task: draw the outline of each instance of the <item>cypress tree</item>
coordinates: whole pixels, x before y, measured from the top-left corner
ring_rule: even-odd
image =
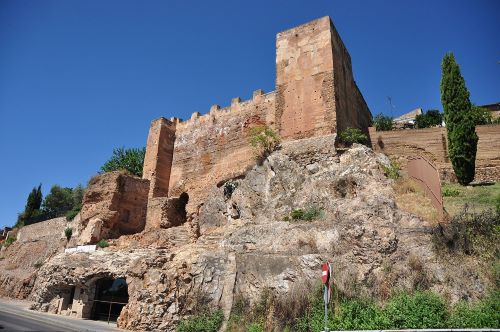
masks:
[[[454,171],[460,184],[466,185],[473,181],[475,173],[475,162],[478,138],[475,129],[475,124],[474,117],[472,113],[472,105],[469,98],[470,94],[465,85],[465,81],[460,72],[460,69],[452,53],[449,53],[444,56],[442,64],[441,93],[441,100],[444,111],[444,115],[448,136],[448,154],[453,166]]]
[[[38,187],[34,187],[28,197],[24,212],[27,218],[31,217],[33,215],[34,211],[39,210],[41,206],[42,200],[41,183]]]

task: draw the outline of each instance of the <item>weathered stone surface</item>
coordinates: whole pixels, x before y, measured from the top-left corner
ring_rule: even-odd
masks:
[[[334,264],[334,277],[340,290],[348,294],[367,295],[383,300],[396,288],[411,289],[424,277],[427,287],[448,296],[453,301],[463,298],[476,298],[482,295],[490,283],[472,258],[460,258],[460,264],[456,264],[455,258],[437,256],[432,246],[429,223],[397,208],[390,180],[384,176],[381,166],[389,163],[389,159],[359,144],[338,156],[334,148],[335,135],[285,143],[259,166],[255,166],[242,177],[231,180],[238,185],[230,197],[224,196],[224,185],[213,186],[208,199],[196,215],[183,225],[126,236],[111,242],[111,247],[91,253],[79,254],[60,254],[51,259],[40,271],[32,295],[38,309],[53,310],[60,301],[64,288],[70,285],[91,289],[96,279],[105,276],[126,278],[129,288],[130,301],[119,317],[119,326],[128,329],[174,331],[177,320],[192,313],[201,300],[205,306],[221,307],[228,316],[234,299],[242,295],[253,303],[259,299],[263,290],[267,289],[284,296],[295,286],[305,283],[313,283],[318,279],[321,263],[328,260]],[[282,221],[293,209],[314,207],[321,211],[319,217],[312,221]],[[189,237],[191,225],[199,225],[199,238],[190,242]],[[311,164],[317,164],[317,171],[313,173],[306,171]],[[235,208],[238,212],[237,218],[233,213]]]
[[[162,197],[150,198],[148,202],[146,222],[146,230],[162,228],[168,228],[181,225],[186,222],[187,218],[186,211],[186,204],[188,203],[189,197],[185,192],[178,198],[172,198]]]
[[[84,195],[83,204],[80,214],[80,220],[77,227],[72,244],[84,244],[95,243],[101,239],[117,238],[121,235],[137,233],[143,230],[145,226],[149,185],[149,181],[120,172],[110,172],[94,177],[89,183]]]
[[[63,251],[67,240],[64,235],[64,228],[71,227],[72,223],[66,221],[65,217],[48,220],[41,223],[25,226],[18,232],[18,240],[13,243],[8,247],[4,249],[0,255],[0,296],[4,296],[18,298],[26,298],[30,293],[35,281],[38,269],[52,256],[59,252]]]

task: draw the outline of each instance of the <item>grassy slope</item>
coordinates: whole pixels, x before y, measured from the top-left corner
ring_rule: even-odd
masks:
[[[500,182],[498,182],[493,185],[473,186],[462,186],[458,184],[444,184],[443,187],[444,204],[445,208],[451,216],[453,216],[460,212],[464,207],[467,204],[471,211],[478,212],[488,209],[495,209],[495,203],[500,195]],[[447,191],[458,191],[458,196],[444,196]]]

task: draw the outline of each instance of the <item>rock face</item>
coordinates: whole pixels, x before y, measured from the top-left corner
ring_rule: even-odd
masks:
[[[52,256],[62,251],[66,243],[66,239],[64,235],[64,228],[71,227],[72,223],[66,221],[66,217],[62,217],[23,227],[18,233],[18,239],[6,248],[2,248],[2,252],[0,255],[0,296],[19,298],[23,299],[29,296],[36,278],[38,269]]]
[[[198,305],[222,308],[227,318],[236,298],[243,296],[253,303],[259,299],[263,290],[271,290],[279,295],[285,295],[298,285],[318,281],[321,262],[332,261],[337,288],[348,294],[362,294],[383,300],[395,289],[429,288],[448,296],[454,301],[463,298],[475,298],[482,295],[489,283],[472,262],[463,257],[458,265],[452,260],[437,256],[432,246],[428,223],[396,207],[390,180],[384,176],[380,166],[389,164],[388,158],[364,146],[356,145],[341,155],[337,154],[333,145],[336,138],[332,135],[285,143],[262,163],[227,185],[214,186],[198,213],[189,216],[186,224],[122,237],[114,241],[109,248],[90,253],[58,254],[40,269],[32,295],[36,309],[54,311],[65,287],[74,286],[91,291],[97,279],[105,277],[126,278],[130,300],[122,311],[118,321],[119,327],[135,330],[174,331],[178,319],[193,313]],[[291,212],[300,208],[314,218],[310,221],[292,219]]]
[[[84,195],[82,208],[80,215],[81,220],[74,236],[74,240],[71,244],[84,244],[95,243],[102,239],[118,238],[120,235],[137,233],[144,229],[146,216],[149,185],[149,181],[125,174],[117,171],[103,174],[95,177],[90,181]]]

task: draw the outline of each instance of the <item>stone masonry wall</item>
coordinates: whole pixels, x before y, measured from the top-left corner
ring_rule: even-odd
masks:
[[[45,237],[64,238],[64,231],[66,227],[70,227],[73,225],[67,221],[65,217],[60,217],[29,225],[25,226],[21,228],[18,232],[17,237],[17,242],[24,242],[35,241]]]
[[[277,97],[276,112],[279,134],[284,138],[299,138],[330,134],[335,131],[335,122],[333,89],[333,62],[330,18],[325,17],[277,34],[276,41],[276,91]]]
[[[177,124],[169,192],[169,196],[177,196],[186,191],[190,197],[187,208],[188,212],[195,212],[198,206],[203,200],[209,188],[215,184],[243,173],[249,167],[255,164],[255,157],[248,140],[248,131],[251,127],[265,124],[274,127],[275,93],[264,94],[259,90],[255,92],[252,100],[242,102],[237,98],[233,99],[230,107],[221,109],[217,106],[212,107],[211,112],[203,116],[194,113],[191,120]]]
[[[336,29],[331,24],[331,34],[333,50],[333,59],[334,69],[333,73],[334,79],[333,83],[334,99],[334,107],[336,118],[336,132],[339,133],[349,127],[361,129],[367,133],[368,128],[371,123],[372,116],[364,99],[355,82],[352,69],[351,58]]]
[[[446,128],[433,128],[406,130],[385,131],[379,132],[375,131],[375,128],[371,127],[369,129],[371,143],[374,150],[382,152],[394,158],[400,158],[404,168],[405,164],[405,157],[413,155],[422,155],[436,164],[440,171],[443,180],[452,181],[456,180],[453,171],[451,163],[448,157]],[[496,181],[500,180],[500,125],[485,125],[475,127],[479,138],[476,159],[476,181]]]

